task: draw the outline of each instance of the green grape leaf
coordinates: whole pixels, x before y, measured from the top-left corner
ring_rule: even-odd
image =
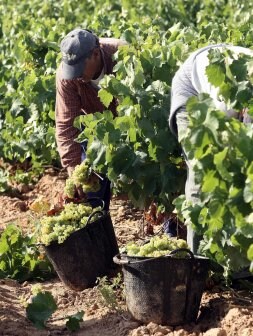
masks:
[[[126,29],[128,30],[125,30],[122,37],[123,37],[123,40],[124,38],[127,42],[132,43],[135,41],[136,37],[135,33],[130,29]]]
[[[214,155],[214,164],[215,164],[218,171],[223,179],[229,182],[232,182],[232,176],[226,168],[226,159],[228,151],[228,147],[226,147],[220,152]]]
[[[113,95],[111,93],[104,89],[100,89],[98,93],[98,95],[101,101],[105,106],[107,108],[108,108],[113,99]]]
[[[73,332],[79,330],[80,328],[80,322],[82,322],[83,321],[84,311],[81,311],[73,315],[69,316],[68,315],[68,319],[66,323],[66,327],[69,328],[67,329]]]
[[[28,304],[26,311],[27,318],[34,324],[36,328],[40,329],[44,329],[45,327],[45,323],[54,312],[56,311],[57,307],[56,303],[51,293],[46,291],[46,292],[42,293],[42,292],[38,293],[35,297],[32,298],[32,303]]]
[[[206,67],[206,74],[210,83],[216,87],[218,87],[224,82],[225,78],[224,70],[223,70],[222,66],[215,64],[211,64]]]
[[[231,65],[230,64],[230,69],[233,75],[236,79],[238,82],[242,81],[246,78],[247,74],[247,61],[245,58],[241,57],[239,59],[235,60],[234,59]]]
[[[219,91],[219,95],[223,96],[222,97],[226,102],[230,100],[233,90],[233,87],[231,83],[223,82],[220,86]]]
[[[205,175],[203,180],[202,189],[203,192],[212,193],[210,192],[214,191],[215,187],[219,185],[219,180],[216,176],[216,172],[212,170],[209,170]]]
[[[2,236],[0,240],[0,256],[7,252],[10,248],[9,244],[8,243],[7,239]]]
[[[246,203],[250,203],[253,199],[253,187],[252,183],[248,183],[248,185],[247,183],[243,191],[243,196]]]
[[[242,87],[243,86],[238,87],[238,90],[236,96],[237,101],[243,104],[245,104],[251,99],[252,95],[252,88],[250,88],[245,85]]]
[[[121,82],[115,78],[111,78],[110,82],[109,83],[109,88],[112,94],[117,96],[124,95],[122,96],[126,96],[130,95],[130,91],[129,87]]]

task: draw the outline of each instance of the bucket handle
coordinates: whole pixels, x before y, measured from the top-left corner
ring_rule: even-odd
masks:
[[[93,200],[97,200],[101,201],[101,204],[102,210],[99,210],[96,211],[90,214],[88,218],[86,226],[88,224],[89,224],[92,218],[95,214],[99,213],[103,216],[104,215],[103,211],[102,211],[104,208],[105,204],[104,200],[98,197],[91,197],[85,202],[83,203],[88,203],[88,202]],[[40,246],[43,246],[44,248],[45,244],[41,243],[36,243],[32,245],[38,247]]]
[[[100,210],[98,210],[90,214],[88,218],[86,226],[87,225],[88,225],[95,214],[96,214],[100,213],[102,218],[103,214],[104,216],[104,212]]]
[[[120,254],[118,254],[114,256],[113,259],[114,263],[118,264],[119,265],[123,265],[132,263],[128,260],[123,260],[120,258]]]
[[[87,225],[89,224],[91,220],[94,215],[100,213],[102,218],[103,214],[104,216],[104,212],[102,210],[98,210],[90,214],[88,218],[87,222],[86,226]],[[41,246],[45,247],[45,244],[41,243],[36,243],[34,244],[31,245],[38,247]],[[103,201],[102,199],[101,201]]]
[[[189,249],[183,248],[179,248],[170,252],[169,254],[157,257],[152,257],[147,259],[131,261],[132,260],[123,260],[122,261],[120,253],[113,257],[114,264],[115,263],[119,265],[133,264],[147,262],[152,260],[166,257],[170,257],[179,252],[186,252],[189,254],[190,258],[190,259],[194,259],[194,255]]]
[[[170,252],[171,253],[167,256],[171,256],[179,252],[187,252],[189,254],[190,258],[190,259],[194,259],[194,254],[189,249],[185,248],[179,248],[177,249],[176,249]]]
[[[89,197],[85,203],[89,203],[91,201],[96,201],[94,200],[98,201],[102,202],[101,203],[102,210],[104,210],[105,204],[104,200],[98,197]]]

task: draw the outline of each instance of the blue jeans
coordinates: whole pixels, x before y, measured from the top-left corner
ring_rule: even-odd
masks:
[[[95,192],[89,192],[87,193],[88,201],[90,198],[90,202],[93,207],[101,206],[101,201],[99,200],[103,200],[104,204],[104,210],[109,211],[110,202],[111,198],[111,183],[109,179],[104,175],[100,174],[100,175],[103,179],[104,180],[99,179],[100,184],[100,188],[99,191]],[[82,152],[81,161],[85,160],[86,156],[86,152],[87,146],[85,142],[81,144],[82,148]]]

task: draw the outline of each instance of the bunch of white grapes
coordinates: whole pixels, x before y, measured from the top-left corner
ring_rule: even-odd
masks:
[[[75,187],[81,187],[85,193],[90,192],[95,192],[99,190],[100,188],[99,178],[93,173],[92,172],[91,168],[87,160],[84,160],[81,164],[76,166],[71,176],[66,181],[66,182],[64,190],[64,194],[69,198],[74,198],[75,192]]]
[[[128,256],[147,257],[158,257],[170,254],[174,250],[181,248],[189,249],[186,241],[182,239],[171,238],[165,234],[161,236],[155,236],[151,238],[149,242],[143,245],[135,244],[137,243],[132,242],[126,245],[126,251]],[[187,254],[187,252],[182,251],[173,255],[176,257],[185,257]]]
[[[43,216],[40,221],[40,239],[41,243],[45,245],[49,245],[53,241],[57,241],[58,243],[62,243],[68,238],[70,234],[86,226],[90,214],[94,212],[100,210],[101,212],[101,207],[93,208],[91,206],[82,204],[68,203],[60,213],[54,216]],[[99,213],[92,216],[92,221],[95,221],[99,217]]]

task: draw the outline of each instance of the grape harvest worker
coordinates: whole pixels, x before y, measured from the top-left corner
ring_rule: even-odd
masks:
[[[226,48],[232,51],[235,55],[242,54],[253,56],[253,50],[237,46],[233,46],[224,44],[217,44],[204,47],[192,53],[188,58],[181,66],[176,73],[172,81],[171,92],[171,104],[169,120],[169,125],[172,132],[180,139],[180,134],[184,134],[189,123],[186,108],[187,100],[192,96],[196,96],[200,93],[208,93],[213,100],[216,108],[224,112],[231,117],[239,117],[239,114],[234,111],[228,109],[224,101],[221,101],[218,96],[218,89],[210,84],[205,71],[209,63],[208,54],[210,49],[219,48],[219,49]],[[191,161],[185,156],[187,167],[187,179],[185,187],[185,191],[186,199],[190,200],[194,203],[197,203],[200,186],[195,183],[194,173]],[[192,251],[196,254],[201,237],[197,236],[189,226],[187,229],[187,242]],[[251,121],[247,113],[244,113],[242,121],[246,123]]]
[[[114,38],[99,38],[89,30],[85,29],[75,29],[69,32],[61,42],[60,47],[62,55],[62,59],[56,73],[56,140],[62,166],[66,168],[70,177],[74,169],[85,157],[85,146],[75,141],[81,131],[73,126],[75,118],[83,114],[102,112],[106,109],[98,97],[98,92],[100,88],[99,83],[105,74],[112,74],[115,63],[113,59],[113,55],[117,50],[119,46],[125,44],[124,41]],[[106,177],[101,183],[101,188],[93,197],[101,197],[105,202],[105,207],[108,211],[110,200],[110,182]],[[116,115],[116,108],[117,104],[115,98],[108,108]],[[77,189],[77,193],[79,197],[84,197],[83,190]]]

